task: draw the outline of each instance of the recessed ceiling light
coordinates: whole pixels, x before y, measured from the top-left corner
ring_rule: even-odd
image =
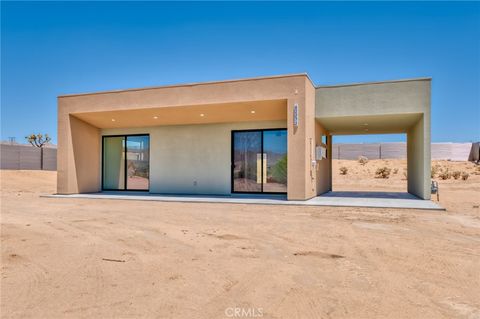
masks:
[[[117,121],[115,119],[111,119],[112,123],[113,122]]]
[[[202,113],[201,112],[200,116],[203,117],[206,115]]]
[[[153,119],[158,119],[158,116],[154,116]]]
[[[255,110],[251,110],[251,113],[254,114],[255,114]]]

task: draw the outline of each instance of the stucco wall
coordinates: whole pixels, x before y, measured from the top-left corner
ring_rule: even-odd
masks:
[[[408,182],[408,192],[424,199],[430,199],[431,195],[430,187],[431,179],[430,173],[431,169],[430,154],[430,131],[424,118],[422,118],[412,127],[410,129],[407,134],[407,160]]]
[[[289,187],[288,198],[293,199],[301,200],[315,197],[317,193],[316,172],[316,168],[311,164],[315,159],[316,131],[315,118],[315,88],[310,81],[305,81],[303,94],[299,94],[299,98],[289,100],[289,102],[298,101],[299,109],[299,123],[297,129],[293,125],[293,107],[289,108],[288,117],[289,133],[289,159],[288,163],[289,177],[303,180],[304,187],[302,191]],[[290,160],[293,154],[302,155],[295,158],[296,162]],[[301,184],[297,182],[295,185]]]
[[[331,138],[326,130],[322,127],[320,123],[316,122],[315,123],[316,146],[322,146],[327,148],[327,159],[323,159],[317,162],[316,173],[316,194],[319,195],[329,191],[332,189],[332,178],[331,173],[332,157]],[[322,143],[322,135],[327,136],[327,144]]]
[[[71,148],[73,159],[76,167],[75,176],[76,184],[79,193],[96,192],[100,189],[101,182],[99,176],[95,172],[101,168],[100,161],[96,155],[100,153],[101,148],[100,135],[100,130],[93,126],[70,115],[71,139]]]
[[[317,87],[316,92],[316,117],[320,118],[325,117],[375,115],[401,114],[404,113],[422,113],[430,109],[430,79],[421,79],[419,80],[411,80],[374,83],[364,83],[348,85]]]
[[[97,173],[100,168],[100,160],[98,156],[101,150],[100,137],[100,130],[97,128],[68,114],[64,114],[64,110],[59,109],[58,131],[57,170],[57,193],[62,194],[79,193],[96,192],[100,190],[100,178]]]
[[[267,122],[252,122],[193,125],[162,126],[143,128],[115,129],[102,129],[102,135],[128,134],[139,134],[146,133],[150,134],[150,192],[155,193],[211,194],[230,194],[231,190],[231,130],[270,128],[286,128],[286,121],[269,121]]]

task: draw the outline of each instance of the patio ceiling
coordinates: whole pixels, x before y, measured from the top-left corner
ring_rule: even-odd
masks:
[[[98,128],[115,128],[140,127],[168,125],[204,124],[219,123],[260,121],[273,120],[287,120],[287,105],[286,100],[262,100],[264,101],[243,102],[220,104],[199,105],[171,107],[157,107],[137,109],[78,113],[72,113],[72,115]]]
[[[393,114],[369,116],[349,116],[327,117],[318,118],[316,119],[331,135],[351,135],[374,134],[406,133],[409,128],[419,121],[422,115],[418,113],[405,113],[403,114]]]

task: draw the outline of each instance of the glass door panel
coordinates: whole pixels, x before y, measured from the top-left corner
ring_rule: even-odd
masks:
[[[267,130],[263,132],[263,147],[264,169],[263,192],[287,192],[287,134],[286,130]]]
[[[103,136],[102,175],[102,190],[149,190],[149,135],[120,135],[118,136]]]
[[[126,161],[127,172],[126,185],[127,190],[149,190],[149,136],[127,136],[126,145],[127,146]]]
[[[262,161],[262,131],[246,131],[244,132],[233,132],[232,158],[233,160],[232,166],[233,171],[232,175],[234,192],[262,192],[262,186],[261,173],[262,167],[261,165]]]
[[[102,180],[103,189],[110,190],[123,190],[125,187],[125,139],[123,135],[119,137],[104,137],[103,144],[103,182]]]

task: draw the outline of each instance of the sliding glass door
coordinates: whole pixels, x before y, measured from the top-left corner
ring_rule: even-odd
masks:
[[[263,192],[273,192],[278,193],[287,192],[287,130],[270,130],[263,132],[263,152],[265,176],[263,187]]]
[[[102,188],[112,190],[121,190],[125,189],[125,136],[112,136],[110,137],[103,137],[103,179]]]
[[[250,132],[246,131],[244,132],[233,132],[233,177],[233,191],[238,192],[262,192],[261,175],[261,161],[260,157],[262,152],[262,131],[256,131]]]
[[[149,187],[149,135],[120,135],[118,136],[104,136],[102,144],[103,151],[102,170],[102,190],[137,190],[148,191]]]
[[[127,175],[126,182],[126,188],[129,190],[149,190],[149,136],[142,135],[144,136],[127,136],[126,143],[127,147],[126,158]]]
[[[266,130],[232,131],[232,192],[237,193],[287,193],[287,131],[284,129],[269,129]]]

